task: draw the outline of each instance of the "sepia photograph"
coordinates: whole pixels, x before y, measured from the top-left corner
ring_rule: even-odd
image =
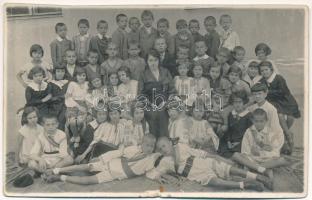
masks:
[[[4,195],[10,197],[221,197],[251,197],[255,198],[272,197],[303,197],[307,195],[308,109],[308,7],[280,5],[264,6],[195,5],[149,6],[70,5],[18,3],[5,3],[3,7],[4,62],[3,119],[3,179]]]

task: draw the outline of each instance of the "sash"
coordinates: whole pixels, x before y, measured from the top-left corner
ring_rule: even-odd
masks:
[[[193,162],[195,158],[195,156],[191,156],[187,158],[186,164],[181,174],[180,175],[184,177],[187,177],[193,165]]]
[[[56,142],[55,142],[53,138],[46,133],[46,131],[44,131],[44,134],[43,134],[50,144],[55,147],[59,148],[59,144]]]

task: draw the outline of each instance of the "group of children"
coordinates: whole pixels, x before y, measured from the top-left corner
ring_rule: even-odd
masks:
[[[157,28],[153,28],[154,16],[150,10],[144,10],[141,15],[141,21],[136,17],[129,18],[124,14],[117,14],[116,19],[118,27],[111,38],[107,38],[108,24],[105,20],[100,20],[97,24],[98,35],[89,36],[89,23],[87,19],[81,19],[78,23],[79,34],[71,40],[67,39],[67,29],[65,23],[57,23],[55,27],[57,38],[50,43],[51,51],[52,67],[43,61],[44,49],[36,43],[30,47],[31,61],[17,75],[19,82],[25,87],[26,104],[24,108],[16,153],[17,162],[36,171],[48,182],[62,181],[80,184],[94,184],[141,175],[162,182],[164,174],[171,173],[205,185],[262,191],[265,187],[272,189],[273,168],[290,164],[280,153],[291,154],[293,147],[293,135],[290,130],[295,118],[300,118],[300,112],[296,101],[289,91],[286,81],[279,73],[274,62],[267,58],[271,53],[270,47],[262,42],[254,48],[257,59],[245,62],[245,50],[240,44],[238,34],[231,28],[232,20],[230,15],[221,15],[220,20],[221,31],[216,31],[216,19],[212,16],[205,17],[204,24],[207,32],[204,36],[199,33],[200,23],[195,19],[190,20],[189,25],[183,18],[176,22],[177,34],[168,33],[169,21],[163,17],[157,21]],[[170,120],[162,119],[164,128],[168,130],[168,134],[161,137],[155,131],[151,121],[146,120],[147,107],[151,102],[140,101],[142,78],[148,85],[148,77],[158,80],[166,80],[173,88],[168,99],[163,105]],[[89,171],[90,176],[70,176],[75,171]],[[167,91],[164,85],[152,85],[162,91]],[[146,73],[146,68],[153,68],[151,61],[157,64],[156,68]],[[159,58],[151,55],[150,51],[157,51]],[[163,67],[167,77],[159,70],[157,66]],[[242,169],[237,167],[237,163],[246,167]],[[130,32],[125,31],[128,24]]]

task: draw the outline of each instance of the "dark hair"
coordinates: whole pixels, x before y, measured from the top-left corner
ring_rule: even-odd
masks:
[[[178,21],[177,19],[176,25],[176,29],[177,29],[182,26],[185,27],[187,27],[187,21],[183,19],[179,19]]]
[[[208,16],[204,19],[204,23],[208,23],[206,22],[211,21],[215,24],[213,25],[216,25],[216,18],[212,16]]]
[[[89,29],[90,26],[89,21],[86,19],[80,19],[78,22],[78,26],[81,24],[83,24],[87,26]]]
[[[141,19],[144,17],[148,16],[152,17],[153,20],[154,18],[153,13],[149,10],[144,10],[141,14]]]
[[[252,61],[248,64],[248,68],[252,67],[255,68],[259,69],[259,63],[256,61]]]
[[[164,18],[160,18],[157,22],[157,27],[158,27],[160,23],[165,23],[169,29],[169,23],[168,19]]]
[[[140,50],[140,44],[136,41],[129,41],[128,45],[128,49],[129,51],[129,47],[132,45],[134,45],[137,46]]]
[[[73,74],[74,80],[76,83],[77,81],[77,75],[80,75],[84,73],[86,76],[86,82],[87,80],[87,73],[85,68],[81,67],[76,67],[76,69]]]
[[[47,114],[46,114],[42,116],[42,119],[43,125],[47,119],[54,119],[58,122],[59,122],[57,116],[54,114],[49,113]]]
[[[116,22],[119,22],[120,18],[123,17],[128,17],[124,14],[118,14],[116,17]]]
[[[140,26],[140,22],[138,18],[136,17],[131,17],[128,22],[128,23],[130,27],[130,22],[133,20],[137,20],[139,23]]]
[[[255,49],[255,53],[257,56],[257,52],[260,50],[263,50],[265,52],[266,56],[270,55],[271,53],[271,49],[267,44],[263,43],[260,43],[256,45]]]
[[[179,45],[177,48],[177,52],[181,50],[179,49],[184,49],[189,51],[190,49],[188,46],[184,45]]]
[[[245,51],[244,47],[240,46],[235,46],[232,52],[233,55],[236,55],[238,51],[244,51],[245,53]]]
[[[207,46],[206,41],[203,39],[198,39],[194,41],[195,44],[199,42],[203,42],[207,48]]]
[[[260,108],[255,109],[252,113],[253,118],[256,116],[264,116],[267,121],[268,119],[267,113],[264,109]]]
[[[24,110],[22,115],[21,124],[24,125],[28,123],[27,118],[27,117],[30,113],[35,112],[39,120],[39,112],[37,108],[32,106],[27,106],[29,107],[26,107],[22,110]]]
[[[127,77],[131,78],[129,77],[131,77],[131,72],[129,68],[125,66],[121,66],[118,70],[118,72],[117,73],[121,71],[124,71],[126,73]]]
[[[229,59],[231,55],[231,52],[228,48],[222,47],[220,49],[219,47],[218,54],[223,53],[225,53],[227,57],[227,59]]]
[[[59,27],[61,27],[65,26],[66,28],[66,25],[64,23],[60,22],[56,24],[55,27],[55,32],[57,32]]]
[[[63,80],[68,80],[70,77],[70,75],[68,71],[65,63],[61,63],[63,64],[57,64],[53,66],[53,70],[52,72],[55,80],[55,77],[56,79],[55,74],[57,69],[61,69],[65,71],[65,76],[64,74]]]
[[[220,16],[219,23],[221,24],[223,18],[230,18],[231,20],[232,22],[232,20],[231,16],[227,14],[224,14]]]
[[[90,49],[87,54],[87,56],[90,56],[90,53],[94,53],[98,55],[99,54],[97,50],[93,49]]]
[[[234,92],[230,95],[229,100],[229,104],[233,104],[235,98],[239,98],[242,99],[243,103],[244,104],[248,103],[248,100],[249,102],[248,96],[245,90],[239,90],[241,91]]]
[[[30,48],[30,55],[32,58],[32,53],[35,52],[41,52],[43,57],[44,53],[44,51],[41,45],[37,44],[33,44]]]
[[[149,50],[146,56],[146,62],[148,66],[148,62],[147,62],[149,55],[150,55],[158,59],[159,61],[160,59],[160,53],[159,55],[158,51],[153,48]]]
[[[205,108],[206,108],[205,104],[203,100],[199,98],[197,98],[192,105],[192,113],[195,109],[195,111],[199,110],[200,111],[204,111],[205,113]]]
[[[139,101],[135,101],[133,102],[132,103],[130,109],[131,109],[130,112],[132,117],[134,117],[134,113],[136,109],[142,109],[144,113],[145,116],[145,104]],[[144,117],[141,122],[143,130],[144,134],[145,133],[147,126],[147,122],[145,118],[146,117]]]
[[[242,75],[242,71],[240,67],[235,64],[232,64],[229,69],[228,74],[228,75],[233,72],[234,73],[238,73],[241,80]]]
[[[121,113],[121,105],[113,102],[108,102],[108,107],[107,105],[108,111],[108,119],[109,123],[111,121],[110,114],[110,113],[115,111],[119,112],[120,115]]]
[[[199,21],[196,19],[191,19],[189,22],[189,27],[191,23],[197,23],[200,27]]]
[[[160,40],[161,39],[165,41],[167,48],[168,46],[167,40],[163,37],[158,37],[156,38],[155,39],[153,43],[154,48],[155,46],[156,40]]]
[[[28,75],[28,79],[32,80],[33,79],[33,75],[38,73],[42,73],[44,79],[46,76],[45,72],[43,68],[38,66],[34,66],[36,67],[33,67],[30,71]]]
[[[97,29],[101,23],[106,24],[108,24],[107,21],[103,20],[99,20],[97,23]]]
[[[221,77],[223,73],[223,68],[220,66],[221,65],[216,62],[215,62],[210,66],[209,70],[209,74],[212,68],[218,68],[220,71],[220,76],[218,77]]]
[[[269,61],[262,61],[261,64],[260,62],[258,66],[260,71],[261,67],[262,66],[266,66],[270,68],[272,72],[273,70],[274,72],[274,69],[272,63]]]

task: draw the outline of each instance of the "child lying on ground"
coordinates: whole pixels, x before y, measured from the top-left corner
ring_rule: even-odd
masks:
[[[160,180],[161,174],[167,173],[167,166],[173,166],[172,158],[162,159],[161,153],[153,153],[156,139],[153,135],[149,134],[144,136],[142,146],[131,146],[117,150],[108,152],[100,156],[99,158],[88,164],[77,165],[61,168],[55,168],[46,174],[45,178],[48,182],[61,181],[84,185],[94,184],[129,178],[142,175],[146,173],[147,177],[154,180]],[[73,172],[78,172],[76,171],[100,172],[92,176],[75,176],[59,175]],[[155,163],[159,163],[157,167],[155,167]],[[163,163],[168,162],[170,163]]]

